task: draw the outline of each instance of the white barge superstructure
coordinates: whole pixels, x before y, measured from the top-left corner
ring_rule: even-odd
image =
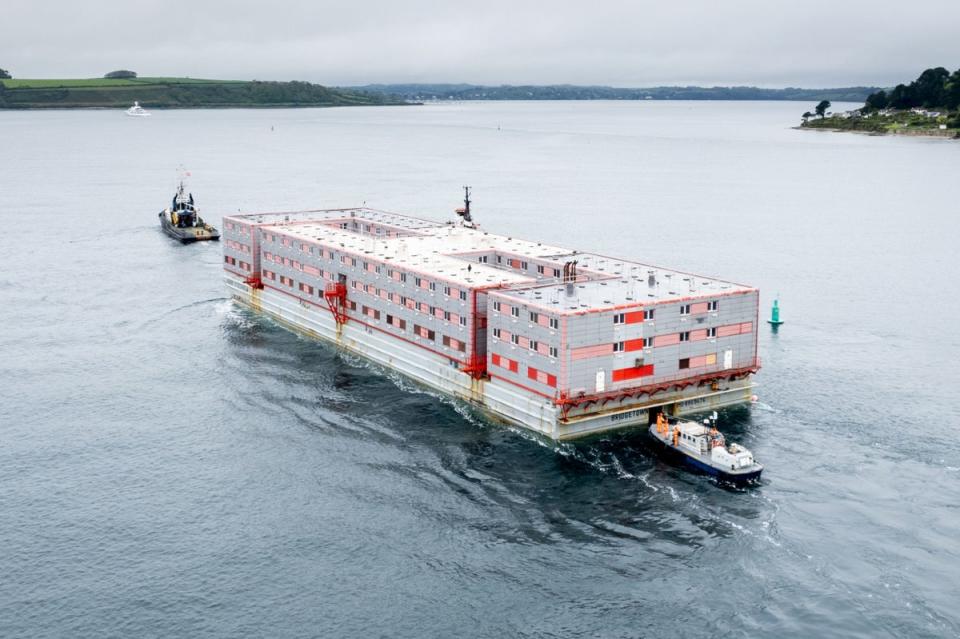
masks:
[[[312,336],[327,340],[431,387],[469,401],[494,416],[558,440],[620,428],[649,425],[659,413],[682,415],[751,401],[751,375],[759,369],[756,336],[759,294],[756,288],[610,257],[492,234],[468,224],[439,222],[365,208],[231,215],[223,219],[225,281],[233,299]]]

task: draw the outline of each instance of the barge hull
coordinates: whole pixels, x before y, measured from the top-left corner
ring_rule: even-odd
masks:
[[[223,279],[232,299],[253,311],[269,317],[287,328],[337,347],[401,374],[417,383],[467,402],[498,421],[522,427],[552,440],[570,440],[617,430],[647,426],[659,411],[677,417],[751,402],[753,388],[749,377],[727,383],[722,389],[716,390],[708,386],[658,393],[656,398],[643,398],[632,404],[565,417],[561,408],[552,398],[541,397],[495,377],[477,380],[467,373],[452,366],[448,358],[403,341],[353,319],[339,326],[329,309],[319,304],[308,303],[285,292],[271,287],[255,288],[240,275],[227,271]]]

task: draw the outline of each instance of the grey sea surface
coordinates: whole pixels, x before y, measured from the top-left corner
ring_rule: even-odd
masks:
[[[482,102],[384,108],[159,111],[142,120],[111,111],[0,112],[0,634],[4,637],[750,637],[952,637],[960,635],[960,313],[957,204],[960,143],[936,139],[887,138],[793,130],[807,103],[658,102]],[[762,317],[778,292],[786,322],[776,334],[761,324],[757,405],[722,412],[722,430],[751,449],[766,467],[762,486],[733,491],[658,461],[642,429],[559,445],[489,421],[468,407],[289,331],[230,302],[224,291],[219,244],[181,246],[161,234],[155,213],[169,202],[181,163],[204,217],[218,225],[224,213],[362,205],[447,220],[470,183],[477,220],[492,231],[631,258],[754,285],[762,290]]]

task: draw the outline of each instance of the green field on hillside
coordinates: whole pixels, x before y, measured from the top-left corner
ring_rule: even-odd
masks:
[[[87,79],[24,79],[0,80],[0,109],[61,108],[124,108],[138,100],[145,108],[189,108],[335,106],[401,104],[405,101],[380,94],[354,90],[333,89],[305,82],[271,82],[159,77],[116,79],[95,78]]]
[[[186,84],[236,84],[241,83],[245,81],[225,80],[217,80],[165,77],[141,77],[143,78],[121,79],[91,78],[87,79],[12,79],[0,80],[0,84],[10,89],[25,88],[101,88],[131,86]]]

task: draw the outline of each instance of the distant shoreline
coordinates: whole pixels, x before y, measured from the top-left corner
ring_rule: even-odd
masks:
[[[758,101],[804,101],[863,102],[870,93],[876,91],[877,87],[854,87],[815,89],[792,88],[772,89],[746,86],[710,87],[688,86],[665,86],[642,88],[631,88],[603,86],[557,85],[502,85],[496,86],[461,84],[435,84],[412,83],[408,84],[375,84],[341,87],[340,89],[393,96],[416,101],[504,101],[559,100],[581,101],[594,100],[649,101],[664,100]]]

